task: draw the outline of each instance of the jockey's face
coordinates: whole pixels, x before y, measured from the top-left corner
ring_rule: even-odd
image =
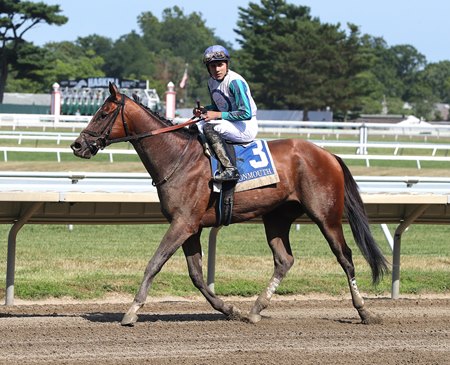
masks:
[[[228,69],[228,63],[225,61],[213,61],[208,64],[208,69],[211,76],[215,79],[219,81],[223,80],[227,73]]]

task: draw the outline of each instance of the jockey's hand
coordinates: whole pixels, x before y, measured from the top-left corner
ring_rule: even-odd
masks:
[[[207,109],[203,106],[198,106],[193,109],[193,113],[194,117],[199,117],[203,114],[207,113]]]
[[[203,120],[207,122],[209,121],[221,119],[222,115],[222,113],[218,111],[206,111],[206,113],[202,113],[202,115],[201,116]]]

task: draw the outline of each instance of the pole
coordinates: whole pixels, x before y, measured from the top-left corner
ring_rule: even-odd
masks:
[[[54,116],[54,118],[55,124],[59,122],[59,118],[61,113],[61,97],[60,86],[59,84],[55,82],[52,86],[53,89],[51,97],[51,112]]]
[[[166,118],[169,119],[174,119],[175,117],[176,103],[176,93],[174,90],[174,86],[175,86],[173,82],[169,82],[167,85],[166,100]]]

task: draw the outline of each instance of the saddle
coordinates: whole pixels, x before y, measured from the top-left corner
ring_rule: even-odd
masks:
[[[217,226],[230,225],[235,192],[243,191],[279,183],[279,178],[266,140],[258,139],[252,142],[243,144],[235,143],[224,140],[224,145],[229,157],[238,169],[240,174],[240,179],[236,182],[212,183],[213,192],[219,194],[218,201],[216,205],[217,213]],[[221,172],[222,166],[214,155],[213,151],[209,146],[203,134],[199,134],[199,140],[203,147],[205,154],[210,159],[212,179],[219,172]]]

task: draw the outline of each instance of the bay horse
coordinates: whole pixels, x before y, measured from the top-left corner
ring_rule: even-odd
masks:
[[[129,141],[134,147],[157,189],[162,211],[170,225],[153,256],[147,264],[142,282],[129,309],[122,319],[121,325],[133,325],[138,319],[137,312],[144,304],[150,287],[155,277],[170,257],[182,246],[186,258],[189,274],[193,283],[215,310],[221,312],[230,319],[241,320],[256,323],[261,319],[261,311],[267,307],[272,296],[294,262],[289,239],[290,227],[297,218],[304,214],[317,224],[346,275],[354,307],[365,324],[381,322],[381,318],[367,309],[356,283],[352,253],[346,242],[343,232],[342,221],[345,213],[357,245],[371,268],[373,282],[377,283],[388,269],[387,262],[371,233],[368,220],[357,185],[348,168],[339,157],[307,141],[300,139],[269,140],[269,146],[279,177],[278,183],[263,187],[236,193],[232,212],[231,223],[239,223],[258,217],[262,217],[268,243],[273,254],[274,272],[267,286],[258,297],[248,314],[243,314],[234,306],[226,303],[208,288],[203,277],[202,266],[202,251],[200,238],[203,228],[216,226],[216,206],[218,202],[218,194],[213,192],[210,163],[195,133],[186,128],[168,133],[159,133],[176,127],[138,102],[121,93],[114,84],[109,84],[110,94],[85,128],[70,146],[77,157],[89,159],[101,149],[115,142]]]

